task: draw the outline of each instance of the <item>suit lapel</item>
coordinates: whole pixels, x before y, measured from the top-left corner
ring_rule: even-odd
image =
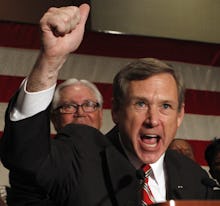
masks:
[[[186,191],[186,188],[184,187],[184,183],[182,179],[181,169],[181,165],[179,161],[172,155],[172,151],[167,150],[165,157],[165,170],[167,174],[167,178],[168,178],[166,182],[167,182],[167,199],[184,199]]]
[[[136,170],[123,155],[112,146],[113,147],[108,147],[105,152],[106,152],[106,156],[108,171],[110,182],[113,194],[114,197],[112,197],[117,205],[138,205],[140,196],[139,195],[139,188],[140,186],[136,176]]]

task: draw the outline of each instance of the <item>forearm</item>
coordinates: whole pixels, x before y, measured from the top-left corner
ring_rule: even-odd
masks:
[[[56,84],[59,72],[59,71],[65,62],[67,58],[68,55],[62,56],[47,56],[45,53],[41,52],[30,74],[28,78],[27,87],[28,88],[26,88],[28,92],[36,92],[48,89],[49,88]]]

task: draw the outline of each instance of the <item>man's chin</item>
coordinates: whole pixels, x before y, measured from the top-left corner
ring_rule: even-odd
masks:
[[[140,156],[140,158],[142,161],[143,162],[146,164],[150,164],[156,162],[160,157],[160,155],[156,153],[154,154],[151,152],[147,153],[145,153]]]

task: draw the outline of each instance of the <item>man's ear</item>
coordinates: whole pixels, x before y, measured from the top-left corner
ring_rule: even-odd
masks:
[[[53,124],[56,131],[58,131],[58,118],[56,114],[55,113],[51,113],[50,118],[50,119]]]
[[[100,125],[100,129],[103,123],[103,108],[101,108],[99,112]]]
[[[177,122],[177,123],[178,128],[181,124],[183,120],[185,112],[185,104],[183,103],[179,112]]]

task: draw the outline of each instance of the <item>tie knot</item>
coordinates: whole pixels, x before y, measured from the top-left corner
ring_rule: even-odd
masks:
[[[145,177],[147,177],[151,174],[152,170],[149,164],[144,164],[146,165],[143,165],[142,169],[144,172],[145,173]]]

